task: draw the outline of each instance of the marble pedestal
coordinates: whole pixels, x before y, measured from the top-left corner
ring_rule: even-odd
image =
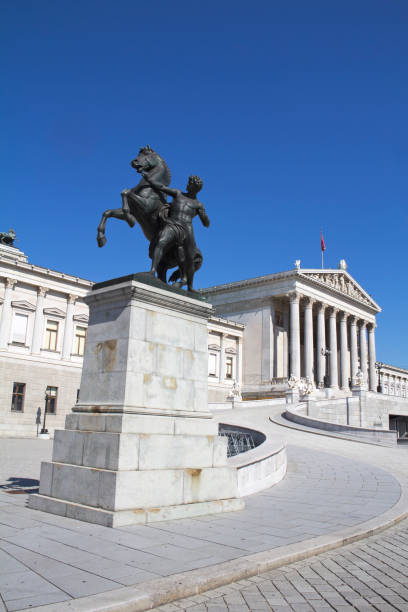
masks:
[[[107,526],[117,526],[241,509],[244,504],[237,496],[237,470],[227,465],[227,440],[218,436],[218,427],[207,407],[207,322],[212,306],[181,292],[162,288],[159,282],[147,285],[143,274],[97,284],[86,298],[90,311],[90,316],[79,399],[71,414],[66,417],[65,429],[55,432],[52,461],[42,463],[39,494],[30,496],[29,507]]]

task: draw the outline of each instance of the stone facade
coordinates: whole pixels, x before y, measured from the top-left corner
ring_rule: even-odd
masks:
[[[88,308],[82,299],[93,284],[89,281],[30,264],[26,255],[16,248],[0,245],[0,365],[0,435],[33,436],[42,425],[45,407],[47,403],[46,427],[51,430],[63,426],[65,417],[75,403],[80,384],[83,352],[88,321]]]
[[[203,291],[215,308],[217,314],[244,325],[243,378],[243,393],[247,398],[283,396],[288,388],[288,378],[298,382],[301,378],[308,378],[316,390],[330,388],[334,394],[349,393],[355,377],[360,369],[365,383],[372,392],[377,390],[375,343],[376,314],[382,310],[346,270],[344,261],[339,269],[301,269],[298,261],[294,270],[208,288]]]

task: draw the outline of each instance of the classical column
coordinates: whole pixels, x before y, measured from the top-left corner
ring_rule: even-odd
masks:
[[[348,366],[347,343],[347,313],[343,311],[340,318],[340,355],[341,377],[341,387],[344,391],[349,389],[348,377],[349,378]]]
[[[67,301],[67,309],[65,323],[64,335],[63,342],[62,359],[69,360],[72,352],[73,332],[73,323],[74,307],[77,296],[69,294]]]
[[[369,367],[369,390],[375,392],[377,391],[376,380],[376,359],[375,336],[375,325],[371,323],[368,327],[368,345]]]
[[[47,290],[43,287],[39,286],[37,289],[37,298],[35,316],[33,332],[32,345],[32,354],[39,354],[41,350],[41,344],[43,328],[43,314],[44,300]]]
[[[367,349],[366,326],[366,322],[361,320],[360,329],[360,368],[363,374],[364,382],[367,383]]]
[[[4,298],[1,316],[0,327],[0,349],[6,349],[8,344],[10,330],[11,310],[11,303],[12,293],[14,286],[17,282],[15,279],[5,278],[5,289]]]
[[[331,307],[329,310],[329,348],[330,352],[329,357],[329,384],[331,388],[338,388],[338,375],[337,352],[337,325],[336,323],[337,309]]]
[[[300,295],[295,292],[289,293],[290,303],[290,375],[292,375],[299,380],[300,377],[300,335],[299,312],[299,303]]]
[[[225,347],[225,338],[224,334],[221,334],[220,341],[220,355],[219,374],[220,382],[223,382],[225,380],[226,368]]]
[[[358,370],[358,354],[357,331],[357,325],[355,316],[351,316],[350,319],[350,373],[352,384]]]
[[[313,304],[314,302],[311,298],[307,297],[305,302],[304,315],[304,354],[305,372],[305,376],[309,378],[311,382],[314,382],[313,369]]]
[[[317,385],[320,389],[324,387],[325,365],[326,361],[325,352],[326,348],[325,333],[325,306],[323,303],[319,303],[317,313]]]

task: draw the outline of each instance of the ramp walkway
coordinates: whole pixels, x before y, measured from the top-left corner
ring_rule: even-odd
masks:
[[[27,492],[35,489],[41,462],[50,458],[52,442],[40,440],[2,439],[0,450],[0,610],[38,609],[43,612],[99,610],[145,610],[281,566],[359,539],[406,518],[408,506],[408,468],[405,449],[373,446],[286,428],[271,421],[270,416],[279,415],[280,406],[264,406],[217,412],[218,421],[260,430],[287,442],[288,472],[284,480],[269,489],[247,497],[245,510],[232,513],[111,529],[25,508]]]

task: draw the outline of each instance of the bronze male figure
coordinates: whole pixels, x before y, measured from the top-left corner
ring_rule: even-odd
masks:
[[[195,269],[194,262],[195,255],[197,250],[192,221],[197,214],[205,227],[209,227],[210,221],[203,205],[197,198],[197,193],[201,190],[203,183],[200,177],[193,175],[189,177],[185,192],[160,184],[143,172],[142,177],[157,191],[170,195],[173,199],[169,209],[168,216],[163,218],[163,226],[152,246],[152,259],[151,274],[157,274],[160,264],[168,251],[177,247],[178,261],[182,279],[174,285],[181,287],[186,284],[189,291],[193,291],[193,281]]]

